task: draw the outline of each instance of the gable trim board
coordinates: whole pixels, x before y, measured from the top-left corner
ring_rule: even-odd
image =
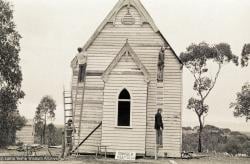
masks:
[[[129,53],[139,69],[143,72],[145,79],[146,82],[149,82],[150,81],[150,77],[148,72],[144,65],[143,65],[138,57],[131,47],[128,42],[128,40],[126,40],[126,42],[123,47],[113,60],[111,63],[104,72],[102,76],[102,78],[106,83],[108,76],[112,70],[117,64],[120,60],[122,56],[123,56],[127,53]]]

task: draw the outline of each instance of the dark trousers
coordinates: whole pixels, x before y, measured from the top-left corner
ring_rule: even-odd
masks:
[[[162,130],[160,129],[156,129],[156,144],[161,145],[163,145],[162,140]]]

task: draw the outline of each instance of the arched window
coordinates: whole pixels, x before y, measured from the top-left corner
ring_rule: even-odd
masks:
[[[130,122],[131,106],[131,98],[129,92],[125,89],[123,89],[119,95],[118,104],[118,118],[117,122],[118,126],[130,126]]]

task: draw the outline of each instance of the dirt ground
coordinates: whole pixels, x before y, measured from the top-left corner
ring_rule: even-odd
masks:
[[[126,164],[130,163],[137,164],[250,164],[250,158],[246,158],[226,157],[205,157],[207,158],[195,159],[188,160],[176,159],[160,159],[156,161],[157,160],[150,159],[144,160],[146,159],[141,159],[134,161],[119,161],[112,159],[83,159],[79,160],[57,161],[51,162],[53,161],[0,161],[0,164],[121,164]]]
[[[82,156],[76,159],[76,157],[70,157],[70,159],[58,161],[0,161],[0,164],[121,164],[126,164],[130,163],[137,164],[250,164],[250,157],[248,158],[231,157],[227,157],[221,154],[206,154],[204,155],[209,157],[205,157],[198,159],[183,160],[181,159],[164,159],[154,160],[154,158],[140,159],[138,159],[134,161],[118,161],[113,158],[109,158],[105,159],[104,158],[98,159],[96,159],[94,155],[92,156]],[[12,156],[16,155],[21,156],[27,154],[24,152],[20,152],[0,149],[0,156],[4,156],[8,155]],[[45,155],[49,156],[48,149],[44,149],[37,152],[37,155],[41,155],[41,156]],[[51,153],[56,156],[60,155],[61,151],[57,149],[51,149]]]

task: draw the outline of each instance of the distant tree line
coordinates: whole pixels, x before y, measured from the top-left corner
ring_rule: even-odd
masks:
[[[40,144],[45,144],[51,146],[57,146],[62,144],[62,134],[63,128],[57,127],[52,123],[51,123],[46,126],[45,138],[44,136],[45,140],[45,143],[43,143],[43,139],[41,139],[41,137],[43,134],[43,130],[39,130],[39,126],[36,126],[35,131],[35,143]]]
[[[205,125],[203,129],[202,138],[203,138],[202,143],[202,148],[204,151],[213,152],[222,152],[222,153],[226,152],[233,155],[240,154],[246,154],[250,156],[250,137],[246,135],[239,132],[232,131],[229,129],[223,129],[213,126],[209,125]],[[183,130],[183,151],[189,152],[191,151],[196,153],[198,149],[197,140],[199,136],[199,128],[184,127]]]

